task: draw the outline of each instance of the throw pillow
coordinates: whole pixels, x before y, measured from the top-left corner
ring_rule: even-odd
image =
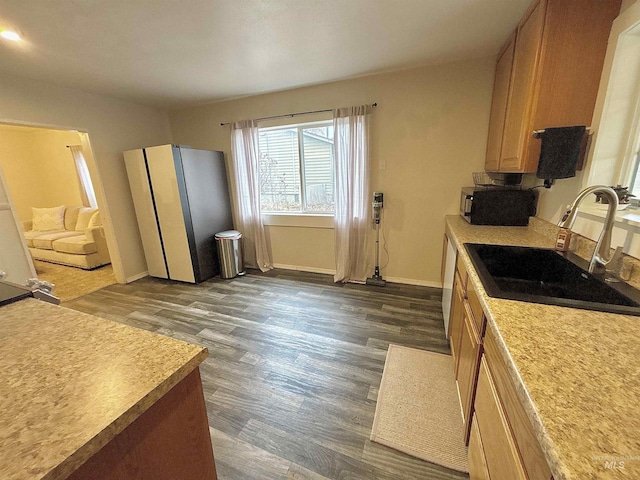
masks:
[[[79,210],[77,223],[75,229],[77,231],[84,231],[89,227],[89,223],[94,214],[98,211],[96,208],[84,207]]]
[[[71,231],[75,230],[77,222],[79,212],[82,207],[76,206],[67,206],[65,213],[65,229]]]
[[[60,207],[46,208],[40,208],[32,207],[32,230],[37,231],[64,230],[64,220],[65,206],[58,206]]]
[[[99,210],[92,216],[87,227],[90,228],[102,226],[102,222]]]

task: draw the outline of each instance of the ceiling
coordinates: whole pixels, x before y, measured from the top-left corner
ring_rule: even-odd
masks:
[[[1,0],[0,5],[0,28],[13,28],[20,32],[25,41],[21,44],[0,42],[0,71],[8,73],[169,109],[195,104],[425,65],[482,57],[495,54],[529,4],[529,0],[116,0]]]

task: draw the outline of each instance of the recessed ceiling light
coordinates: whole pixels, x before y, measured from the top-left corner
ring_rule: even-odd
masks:
[[[20,35],[17,32],[9,30],[4,30],[0,32],[0,37],[1,37],[7,40],[14,41],[20,41],[21,39]]]

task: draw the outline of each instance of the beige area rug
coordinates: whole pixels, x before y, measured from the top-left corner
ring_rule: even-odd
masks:
[[[62,302],[68,301],[93,292],[110,285],[116,283],[112,266],[108,265],[89,271],[76,268],[45,262],[34,260],[34,264],[38,278],[55,284],[54,295],[60,298]]]
[[[371,440],[427,461],[455,470],[469,473],[467,449],[464,443],[463,425],[453,370],[453,360],[451,356],[394,345],[389,346],[379,392],[371,436]]]

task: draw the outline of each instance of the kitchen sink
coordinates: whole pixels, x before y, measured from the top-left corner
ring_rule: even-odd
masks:
[[[623,282],[616,279],[605,279],[603,275],[590,274],[587,270],[588,263],[573,253],[560,253],[550,249],[515,246],[493,245],[466,243],[465,246],[488,295],[492,297],[546,304],[640,316],[640,292]]]

